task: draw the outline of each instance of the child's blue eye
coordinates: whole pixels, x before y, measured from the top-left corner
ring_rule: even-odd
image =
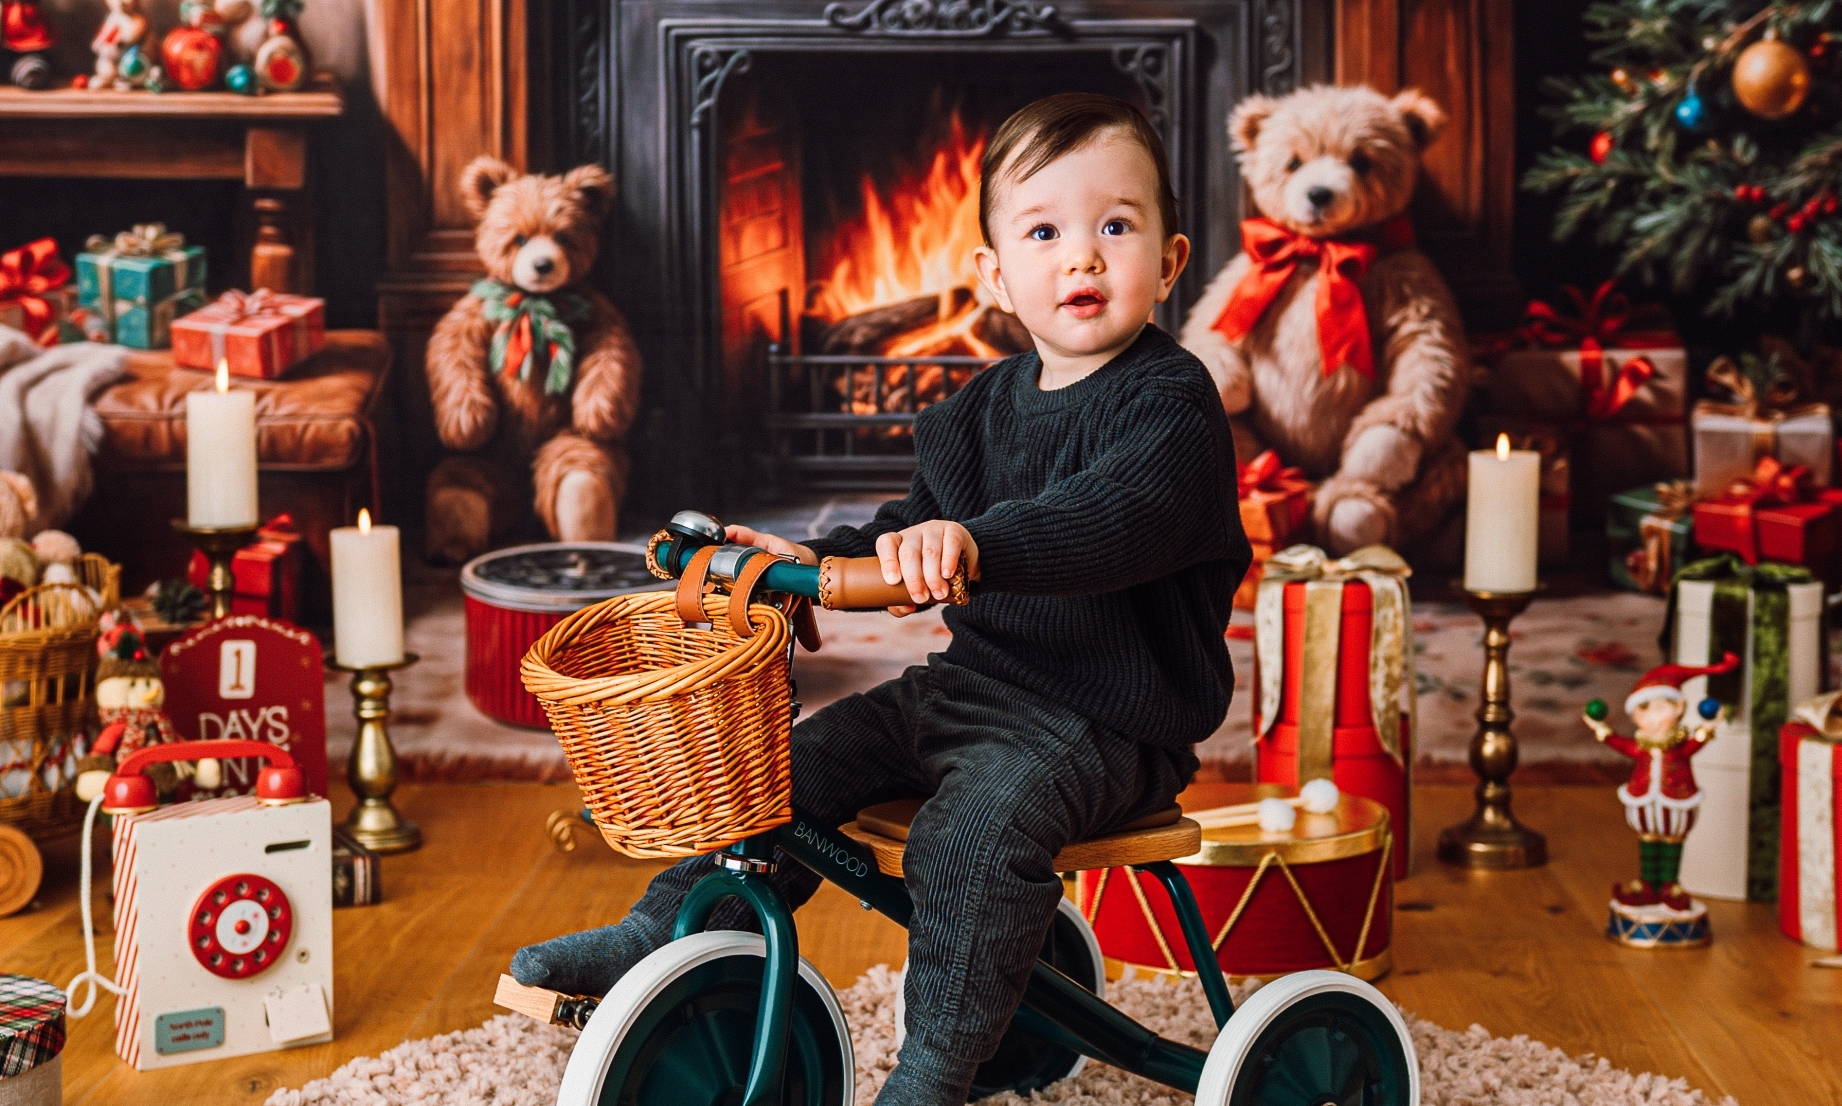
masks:
[[[1035,240],[1044,242],[1053,240],[1059,235],[1055,227],[1045,224],[1033,227],[1028,236]]]
[[[1129,223],[1122,219],[1115,219],[1107,222],[1102,229],[1103,234],[1116,236],[1126,234],[1129,229]]]

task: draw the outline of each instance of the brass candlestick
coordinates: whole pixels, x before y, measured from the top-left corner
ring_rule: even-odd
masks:
[[[230,615],[234,586],[234,578],[231,565],[235,553],[249,543],[260,528],[255,524],[226,527],[193,527],[184,519],[172,520],[174,529],[186,534],[196,548],[207,557],[210,566],[206,589],[210,597],[210,619],[215,620]]]
[[[416,654],[406,654],[402,660],[390,665],[348,666],[333,662],[334,668],[353,673],[354,714],[359,721],[359,731],[348,762],[347,781],[359,800],[344,823],[351,835],[372,851],[385,854],[413,851],[423,843],[418,824],[403,819],[389,800],[397,782],[397,759],[388,734],[389,698],[393,685],[389,673],[417,662]]]
[[[1469,820],[1441,831],[1437,855],[1445,863],[1476,869],[1517,869],[1544,865],[1547,859],[1545,836],[1518,823],[1511,812],[1509,778],[1517,766],[1518,752],[1512,731],[1507,656],[1510,643],[1509,623],[1531,603],[1534,592],[1504,593],[1466,591],[1467,603],[1485,622],[1485,659],[1481,704],[1476,716],[1481,724],[1470,745],[1469,763],[1480,780],[1475,792],[1478,807]]]

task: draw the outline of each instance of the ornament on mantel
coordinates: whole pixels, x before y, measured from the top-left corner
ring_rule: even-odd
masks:
[[[203,90],[216,84],[223,72],[228,51],[226,40],[238,24],[254,13],[252,0],[183,0],[179,9],[181,20],[185,25],[168,33],[162,44],[162,59],[168,76],[175,87],[187,91]]]
[[[298,20],[304,0],[261,0],[259,11],[267,26],[267,36],[255,52],[253,68],[257,82],[265,91],[294,91],[306,85],[310,72],[310,58],[298,30]]]
[[[1736,61],[1732,76],[1734,92],[1742,107],[1753,114],[1768,120],[1780,120],[1796,112],[1805,103],[1810,87],[1810,71],[1807,58],[1792,46],[1768,34],[1766,38],[1747,47]]]
[[[9,75],[12,83],[21,88],[32,90],[48,88],[52,82],[52,70],[44,54],[55,45],[56,34],[43,15],[39,0],[0,0],[0,50],[18,55],[12,62]]]
[[[145,84],[151,67],[140,49],[149,31],[148,20],[141,10],[139,0],[107,0],[109,11],[90,45],[96,56],[94,72],[86,87],[97,90],[126,89]]]

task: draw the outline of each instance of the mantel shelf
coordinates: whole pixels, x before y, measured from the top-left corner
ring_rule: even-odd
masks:
[[[49,120],[228,120],[250,124],[335,118],[343,113],[344,101],[331,74],[318,74],[309,91],[248,96],[230,92],[193,92],[97,91],[68,88],[30,92],[10,86],[0,87],[0,120],[44,119]]]

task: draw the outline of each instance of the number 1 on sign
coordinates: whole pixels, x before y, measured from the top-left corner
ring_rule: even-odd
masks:
[[[255,692],[253,681],[257,646],[253,640],[223,640],[220,651],[219,697],[227,700],[252,698]]]

